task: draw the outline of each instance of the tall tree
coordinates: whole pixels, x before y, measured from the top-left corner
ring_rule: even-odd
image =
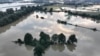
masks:
[[[31,34],[30,33],[26,33],[24,39],[25,44],[30,45],[32,44],[33,38]]]
[[[55,34],[53,35],[51,41],[52,39],[53,43],[58,43],[58,36],[59,35]]]
[[[53,12],[53,8],[49,8],[51,9],[48,11]]]
[[[50,43],[50,36],[47,34],[43,32],[41,32],[40,35],[40,41],[39,39],[40,44],[44,46],[45,48],[49,47]]]
[[[61,34],[60,33],[58,37],[58,41],[60,44],[64,44],[66,42],[66,38],[64,34],[62,33]]]
[[[50,41],[50,36],[47,34],[43,32],[41,32],[40,35],[40,42],[42,40],[46,41]]]
[[[72,43],[77,42],[77,39],[75,34],[71,34],[73,35],[70,35],[68,40],[67,43],[68,44],[74,44]]]

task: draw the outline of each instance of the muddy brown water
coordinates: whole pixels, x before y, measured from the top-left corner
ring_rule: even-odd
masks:
[[[76,35],[78,39],[78,43],[75,45],[53,45],[48,48],[43,56],[99,56],[100,54],[100,33],[99,31],[95,32],[91,30],[83,28],[73,26],[69,25],[65,25],[59,24],[57,22],[58,19],[63,20],[65,20],[69,22],[70,23],[76,24],[79,25],[86,27],[95,27],[100,30],[100,23],[96,23],[96,22],[88,18],[84,18],[77,16],[78,17],[74,16],[70,16],[72,17],[69,19],[66,18],[69,16],[64,16],[68,13],[61,12],[57,13],[58,12],[55,12],[51,15],[50,13],[44,14],[46,13],[34,12],[36,13],[32,14],[29,16],[21,20],[19,20],[11,24],[4,27],[0,28],[0,56],[34,56],[34,50],[33,52],[34,47],[23,45],[14,44],[12,41],[17,40],[15,39],[21,38],[23,40],[25,34],[27,33],[31,33],[34,39],[35,38],[39,39],[39,34],[41,31],[45,31],[44,32],[49,34],[51,36],[56,33],[58,34],[63,33],[66,35],[66,41],[68,38],[68,36],[72,34],[76,34]],[[42,18],[42,16],[46,19],[40,19],[41,16]],[[36,15],[39,15],[39,18],[36,18]]]

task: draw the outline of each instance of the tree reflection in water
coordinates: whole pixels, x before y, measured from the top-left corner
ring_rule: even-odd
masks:
[[[29,45],[25,45],[25,48],[29,51],[33,50],[34,47]]]
[[[63,52],[65,49],[65,45],[63,44],[53,44],[55,45],[51,45],[52,49],[55,51]]]
[[[76,44],[70,44],[66,45],[69,51],[73,52],[76,48]]]
[[[22,46],[22,44],[20,43],[18,43],[14,41],[11,41],[14,43],[20,46]]]
[[[60,44],[53,44],[55,45],[51,45],[51,48],[55,51],[63,52],[65,49],[66,46],[67,48],[68,50],[72,52],[76,49],[77,45],[76,47],[76,44],[68,44],[65,46],[66,45]]]
[[[53,44],[55,45],[51,45],[52,50],[62,52],[66,49],[64,48],[67,47],[68,50],[72,52],[76,49],[77,45],[76,47],[76,44],[68,44],[65,46],[66,45],[60,44]],[[33,50],[34,47],[29,45],[24,45],[27,50],[29,51]],[[22,46],[22,44],[19,44],[17,45]]]

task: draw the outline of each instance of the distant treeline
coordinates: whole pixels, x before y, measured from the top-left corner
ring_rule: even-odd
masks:
[[[0,4],[9,3],[13,3],[11,2],[0,2]]]
[[[43,8],[42,6],[22,6],[18,11],[16,8],[15,12],[12,8],[6,9],[6,12],[4,12],[0,11],[0,27],[4,26],[17,20],[22,18],[22,17],[27,15],[35,11],[41,11],[46,12],[47,8]],[[49,12],[52,12],[53,10],[54,9],[50,8]]]
[[[91,20],[99,22],[97,21],[100,20],[100,15],[91,15],[84,13],[81,14],[76,12],[75,13],[70,11],[66,11],[69,13],[67,14],[78,16],[84,17],[91,18]]]

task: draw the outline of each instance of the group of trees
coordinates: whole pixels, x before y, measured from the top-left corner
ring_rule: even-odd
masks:
[[[44,9],[43,6],[22,6],[19,10],[15,9],[17,10],[13,10],[12,8],[7,9],[6,12],[4,12],[0,11],[0,27],[4,26],[17,20],[24,16],[29,14],[35,11],[39,11],[46,12],[47,11],[45,7]],[[51,8],[49,12],[52,12],[53,9]]]
[[[45,46],[45,48],[49,46],[47,45],[56,44],[74,44],[74,42],[77,42],[77,38],[76,38],[75,34],[70,35],[67,41],[66,42],[66,37],[63,33],[59,34],[53,34],[51,38],[48,34],[47,34],[43,32],[40,32],[40,36],[39,34],[40,38],[38,41],[35,37],[34,40],[32,36],[30,33],[25,34],[24,41],[25,44],[28,45],[36,46],[38,43],[44,46]]]
[[[8,14],[13,14],[14,12],[15,11],[11,8],[8,9],[7,8],[5,12],[1,11],[0,12],[0,19],[5,16],[10,15]]]
[[[64,34],[62,33],[58,35],[56,34],[53,35],[51,40],[53,43],[54,44],[65,44],[66,42],[66,38]]]
[[[70,35],[67,41],[66,42],[66,37],[63,33],[59,34],[53,34],[51,37],[47,34],[43,32],[40,32],[40,36],[39,34],[40,38],[38,41],[35,37],[34,39],[33,37],[30,33],[26,33],[24,37],[24,41],[22,42],[21,38],[20,40],[19,38],[17,42],[18,43],[25,43],[25,45],[30,45],[35,47],[34,50],[34,55],[37,56],[42,56],[43,53],[45,53],[45,51],[50,45],[61,44],[61,45],[66,44],[74,44],[74,42],[77,42],[77,39],[75,35],[74,34]]]
[[[15,21],[28,14],[32,12],[32,7],[29,7],[22,6],[20,10],[16,10],[15,12],[12,8],[6,10],[6,12],[0,12],[0,27],[4,26]],[[24,7],[24,9],[22,8]]]
[[[76,24],[69,23],[65,21],[59,20],[57,20],[57,23],[67,25],[67,24],[70,25],[77,27],[85,28],[91,30],[95,32],[96,31],[100,31],[96,28],[90,28],[82,26],[80,26]]]
[[[33,37],[30,33],[26,33],[24,37],[24,41],[23,41],[20,39],[19,39],[16,41],[14,42],[21,44],[25,43],[25,45],[30,45],[35,47],[34,50],[34,55],[37,56],[42,56],[43,53],[45,53],[45,51],[50,45],[61,44],[61,45],[64,44],[72,44],[73,46],[74,42],[77,42],[77,38],[76,38],[75,34],[70,35],[67,41],[66,42],[66,37],[63,33],[59,34],[53,34],[51,37],[47,34],[43,32],[40,32],[40,36],[39,34],[40,38],[38,41],[35,37],[34,39]]]
[[[75,34],[70,35],[66,43],[66,36],[62,33],[58,35],[56,34],[54,34],[51,39],[51,42],[54,44],[74,44],[75,41],[77,44],[77,39],[75,35]]]

